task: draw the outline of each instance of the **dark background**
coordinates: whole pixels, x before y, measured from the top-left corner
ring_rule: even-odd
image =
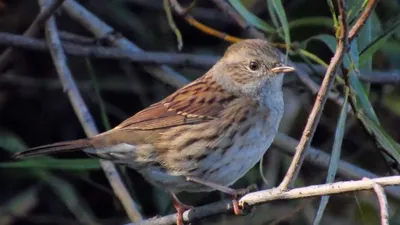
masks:
[[[52,164],[48,158],[38,158],[27,163],[9,163],[10,152],[53,142],[83,138],[85,134],[59,81],[50,56],[47,52],[24,51],[20,50],[4,71],[0,71],[0,154],[2,161],[0,165],[0,225],[18,224],[123,224],[129,221],[97,162],[83,153],[71,153],[51,156],[60,159],[66,159],[65,164]],[[68,64],[100,131],[108,130],[106,119],[112,127],[136,112],[172,93],[176,88],[158,81],[143,70],[143,64],[117,60],[68,56]],[[81,4],[146,51],[178,52],[176,38],[169,26],[160,0],[81,0]],[[332,53],[322,41],[311,41],[306,48],[303,44],[309,38],[320,34],[335,35],[327,1],[297,0],[283,0],[283,5],[289,22],[310,18],[300,26],[290,28],[291,40],[328,63]],[[256,207],[252,213],[243,217],[236,217],[230,214],[212,217],[192,224],[311,224],[319,203],[319,198],[291,201],[281,201]],[[373,191],[338,195],[331,198],[321,224],[379,224],[379,206]],[[353,116],[348,117],[342,149],[342,159],[380,175],[389,175],[391,170],[373,139]],[[315,96],[295,77],[286,77],[285,82],[286,115],[281,131],[299,140]],[[145,182],[141,176],[131,169],[118,167],[135,201],[139,203],[141,212],[147,217],[170,214],[175,212],[167,194]],[[396,83],[386,85],[371,84],[370,100],[385,131],[398,141],[399,133],[400,95]],[[40,9],[35,0],[3,0],[4,5],[0,10],[0,32],[22,34],[32,22]],[[205,55],[221,56],[230,43],[202,32],[190,25],[174,12],[174,20],[182,35],[184,44],[182,52]],[[275,149],[265,154],[264,167],[269,184],[264,183],[257,166],[234,186],[243,187],[253,183],[263,188],[277,186],[285,173],[291,158]],[[250,37],[228,15],[220,11],[212,1],[198,0],[190,13],[201,22],[225,33],[242,38]],[[372,67],[373,71],[391,71],[395,74],[400,68],[399,58],[400,51],[399,32],[394,32],[373,56]],[[313,141],[313,145],[327,152],[331,152],[340,106],[329,100]],[[400,4],[393,0],[383,0],[378,3],[371,24],[373,37],[381,35],[398,19]],[[326,170],[305,162],[296,186],[325,183]],[[108,45],[93,37],[86,29],[59,10],[56,14],[59,29],[92,38],[96,45]],[[181,200],[187,204],[202,205],[228,197],[216,192],[195,194],[181,194]],[[241,1],[249,10],[269,24],[273,25],[265,0]],[[207,69],[183,65],[172,67],[191,80],[201,76]],[[398,200],[391,200],[390,218],[392,224],[400,224]],[[278,35],[266,34],[267,38],[276,43],[285,43]],[[296,62],[305,62],[299,54],[293,54],[289,57]],[[321,82],[321,75],[310,74],[316,82]],[[348,1],[348,9],[352,9],[354,3],[361,1]],[[190,1],[179,1],[184,6],[189,5]],[[96,92],[96,86],[100,90],[101,102]],[[336,180],[345,180],[348,178],[338,176]],[[44,33],[40,32],[39,38],[44,40]],[[87,160],[72,163],[73,159]],[[100,108],[102,101],[106,112]],[[341,91],[341,86],[337,85],[336,90]],[[6,46],[0,46],[1,53]]]

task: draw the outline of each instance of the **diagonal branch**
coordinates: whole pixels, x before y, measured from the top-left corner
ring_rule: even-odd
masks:
[[[98,38],[102,38],[106,37],[115,32],[114,29],[105,23],[74,0],[66,0],[62,7],[65,12],[72,18],[77,21],[83,26],[91,32]],[[167,84],[177,88],[182,86],[188,83],[188,79],[183,76],[172,69],[164,65],[156,66],[150,65],[152,66],[144,66],[144,70],[151,75]],[[117,47],[131,51],[138,52],[144,51],[129,40],[118,33],[118,37],[114,38],[114,40],[110,40],[111,44]]]
[[[76,114],[88,136],[93,136],[99,134],[94,121],[88,109],[81,96],[67,64],[67,60],[62,47],[58,31],[54,17],[50,17],[46,22],[45,27],[45,33],[49,49],[54,62],[54,64],[60,79],[69,98]],[[137,221],[143,219],[139,212],[135,203],[130,196],[128,191],[124,185],[122,180],[112,162],[104,160],[100,160],[100,163],[115,193],[124,207],[126,212],[131,220],[132,221]],[[39,0],[42,9],[54,0]]]
[[[299,171],[304,160],[306,151],[310,146],[313,137],[322,114],[323,109],[328,97],[328,91],[332,88],[339,65],[341,65],[348,45],[347,40],[347,17],[344,0],[337,0],[338,10],[339,10],[340,30],[340,35],[338,39],[337,49],[327,69],[326,74],[323,80],[314,105],[310,114],[305,128],[299,143],[296,149],[296,153],[294,156],[290,166],[282,182],[279,186],[279,190],[287,190],[293,183],[296,178]]]
[[[358,33],[364,25],[367,20],[372,13],[372,12],[376,5],[378,1],[379,0],[369,0],[368,3],[365,8],[360,17],[349,31],[348,38],[349,42],[350,42],[356,37]]]

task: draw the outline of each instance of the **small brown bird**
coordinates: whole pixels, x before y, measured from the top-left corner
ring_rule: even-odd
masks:
[[[41,154],[82,150],[92,155],[126,165],[140,172],[150,183],[162,187],[170,193],[178,213],[178,224],[183,224],[182,213],[189,207],[179,202],[175,194],[182,191],[191,192],[200,192],[218,190],[234,195],[242,192],[228,188],[257,163],[269,147],[275,136],[283,113],[283,104],[282,87],[283,73],[294,71],[292,67],[285,66],[277,50],[265,40],[249,39],[234,44],[229,47],[222,58],[203,76],[178,90],[163,100],[141,111],[124,121],[113,129],[90,138],[56,143],[33,148],[16,154],[14,158],[19,158]],[[238,214],[238,207],[236,203],[234,212]]]

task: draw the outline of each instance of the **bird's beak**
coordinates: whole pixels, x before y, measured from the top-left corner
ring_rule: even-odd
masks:
[[[295,68],[293,67],[282,65],[271,69],[271,72],[276,73],[286,73],[295,71]]]

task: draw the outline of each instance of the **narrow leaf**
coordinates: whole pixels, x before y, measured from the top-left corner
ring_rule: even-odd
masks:
[[[242,3],[240,0],[229,0],[230,3],[235,9],[237,11],[245,18],[247,22],[259,29],[267,33],[272,33],[275,31],[273,27],[272,27],[267,23],[261,19],[259,18],[249,11],[247,9]]]
[[[396,22],[382,33],[382,34],[379,35],[364,48],[363,49],[360,53],[360,65],[362,65],[368,62],[369,58],[372,57],[375,52],[381,48],[392,35],[396,32],[400,25],[400,20]]]
[[[349,90],[347,87],[346,89],[343,106],[339,117],[337,127],[335,133],[334,142],[332,152],[330,159],[327,178],[326,179],[326,183],[332,183],[336,175],[340,159],[342,144],[344,135],[348,109],[348,104]],[[317,225],[320,224],[324,211],[329,200],[329,196],[322,196],[320,204],[314,220],[313,225]]]
[[[0,168],[35,168],[48,169],[71,170],[85,171],[88,170],[97,170],[101,168],[99,161],[95,159],[58,159],[47,157],[36,157],[20,161],[3,163],[0,163]]]
[[[290,48],[288,47],[291,46],[290,33],[287,19],[285,11],[281,0],[272,0],[274,1],[269,1],[267,2],[271,2],[274,8],[274,9],[278,16],[280,23],[283,28],[285,43],[287,47],[286,50],[286,61],[287,59]]]

